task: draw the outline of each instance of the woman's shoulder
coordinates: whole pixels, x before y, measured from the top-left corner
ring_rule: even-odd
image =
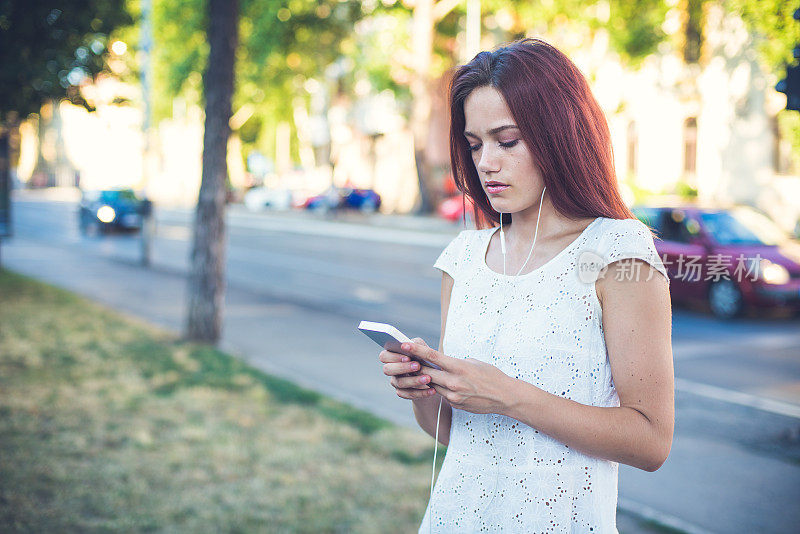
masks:
[[[469,243],[473,243],[478,242],[487,237],[499,227],[489,227],[491,228],[475,229],[462,229],[459,233],[453,240],[454,241]]]
[[[455,236],[451,238],[435,262],[434,267],[447,272],[451,277],[455,279],[464,266],[469,263],[471,254],[475,244],[478,240],[477,235],[479,231],[471,229],[463,229]]]
[[[653,233],[650,227],[637,218],[622,218],[618,219],[614,218],[601,217],[600,225],[602,230],[602,234],[609,237],[613,240],[625,238],[653,238]]]
[[[604,222],[601,234],[601,240],[598,247],[598,251],[604,259],[603,265],[607,265],[613,262],[623,259],[639,259],[645,261],[653,266],[669,280],[668,274],[655,244],[655,237],[651,228],[646,224],[637,218],[617,219],[607,218]]]

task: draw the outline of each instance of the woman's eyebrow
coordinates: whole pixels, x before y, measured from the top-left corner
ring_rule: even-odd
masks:
[[[508,125],[503,125],[490,129],[487,133],[491,135],[495,134],[501,131],[508,129],[517,129],[517,125],[506,124]],[[465,130],[464,133],[465,136],[470,136],[475,138],[479,137],[475,134]]]

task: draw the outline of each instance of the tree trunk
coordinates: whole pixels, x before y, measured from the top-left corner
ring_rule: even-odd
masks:
[[[225,210],[227,175],[227,144],[230,133],[231,102],[234,84],[234,65],[238,36],[238,0],[208,0],[209,17],[208,38],[210,49],[204,80],[205,103],[205,123],[202,162],[202,177],[194,224],[193,243],[188,289],[189,303],[186,339],[216,344],[220,338],[225,294]]]
[[[419,214],[426,214],[433,211],[429,185],[430,175],[426,159],[425,148],[427,141],[431,108],[431,103],[429,83],[431,59],[433,48],[433,33],[434,29],[433,0],[419,0],[414,7],[413,18],[413,36],[414,71],[411,85],[412,101],[411,128],[413,136],[420,200],[415,211]]]

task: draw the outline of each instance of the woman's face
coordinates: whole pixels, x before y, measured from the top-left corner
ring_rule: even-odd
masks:
[[[507,213],[520,212],[532,207],[537,210],[544,185],[540,173],[500,92],[493,87],[485,86],[473,90],[464,101],[465,123],[464,134],[469,144],[474,164],[483,188],[493,208],[498,212]]]

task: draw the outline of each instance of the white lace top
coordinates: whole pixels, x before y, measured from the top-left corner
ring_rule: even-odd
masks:
[[[667,276],[648,227],[637,219],[618,220],[600,217],[594,220],[576,240],[541,267],[520,276],[504,275],[489,269],[484,258],[495,228],[462,231],[443,251],[433,266],[450,274],[454,280],[443,343],[443,352],[451,357],[474,358],[492,364],[510,376],[523,380],[548,392],[588,405],[609,407],[620,406],[607,357],[600,307],[594,285],[578,274],[579,257],[584,265],[594,257],[601,267],[624,258],[641,258]],[[430,518],[433,532],[476,532],[491,531],[545,533],[616,533],[618,463],[582,454],[529,426],[507,416],[495,414],[475,414],[453,408],[449,445],[419,532],[428,532]],[[639,273],[645,278],[658,275],[647,267]]]

